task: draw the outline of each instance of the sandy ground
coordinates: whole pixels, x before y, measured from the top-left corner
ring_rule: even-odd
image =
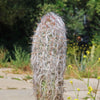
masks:
[[[23,75],[17,74],[7,73],[13,69],[7,68],[2,68],[4,69],[0,69],[0,78],[1,76],[0,81],[0,100],[35,100],[34,97],[33,90],[32,79],[27,79],[29,80],[25,81],[26,76],[24,73]],[[75,91],[76,89],[76,94],[78,93],[77,88],[80,88],[79,95],[79,100],[83,100],[83,98],[87,96],[88,89],[87,88],[87,81],[89,80],[85,79],[82,79],[85,81],[83,81],[76,79],[68,79],[70,80],[65,80],[64,83],[64,100],[67,100],[67,96],[68,98],[69,96],[73,98],[71,99],[74,100],[76,98]],[[96,79],[92,79],[92,78],[88,81],[90,81],[89,84],[93,89],[94,91],[97,87],[98,80]],[[97,96],[96,100],[100,100],[100,84],[97,92]],[[73,85],[71,85],[69,81],[71,80],[73,81]],[[87,99],[90,100],[92,99]]]

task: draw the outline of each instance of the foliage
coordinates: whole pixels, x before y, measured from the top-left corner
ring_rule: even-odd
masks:
[[[3,45],[5,49],[2,53],[6,53],[4,55],[8,56],[0,59],[2,66],[5,66],[4,62],[6,63],[9,58],[9,54],[13,58],[11,59],[15,61],[15,59],[13,59],[14,53],[12,53],[14,49],[13,46],[14,45],[20,45],[23,50],[24,48],[24,52],[29,52],[30,46],[30,41],[29,37],[33,34],[33,29],[37,28],[36,27],[36,23],[39,22],[41,16],[42,16],[48,12],[54,12],[58,14],[63,18],[65,23],[66,23],[67,32],[67,36],[69,40],[68,45],[68,50],[67,54],[68,58],[67,60],[68,64],[76,64],[75,57],[76,56],[77,63],[78,61],[80,66],[81,63],[79,62],[80,56],[79,58],[80,52],[79,55],[76,51],[80,50],[79,49],[78,45],[77,47],[73,46],[73,48],[70,43],[72,43],[72,45],[76,45],[76,37],[79,35],[88,35],[90,38],[92,45],[91,50],[89,49],[91,53],[90,54],[91,60],[89,63],[90,65],[95,63],[96,62],[98,57],[99,57],[99,46],[96,46],[100,44],[100,42],[99,37],[100,39],[100,5],[100,0],[56,0],[19,0],[21,1],[15,0],[0,0],[0,45]],[[0,49],[1,50],[0,52],[1,54],[2,49]],[[92,59],[93,57],[93,61]]]
[[[86,47],[83,46],[79,47],[76,43],[75,45],[71,44],[68,44],[67,55],[67,60],[68,58],[67,62],[68,66],[70,64],[75,64],[73,65],[77,66],[78,69],[82,71],[85,70],[86,67],[94,66],[92,67],[97,66],[99,66],[100,64],[98,62],[98,58],[100,58],[100,45],[94,45],[96,44],[92,45],[92,48],[90,45],[89,50],[88,48],[86,52]]]
[[[5,49],[2,45],[0,48],[0,67],[7,67],[7,62],[9,58],[9,53],[7,49]]]
[[[39,18],[48,12],[52,12],[51,11],[59,14],[63,18],[67,28],[68,34],[67,33],[68,38],[74,41],[74,35],[87,35],[90,37],[90,41],[93,37],[92,36],[96,34],[97,34],[98,37],[100,33],[99,23],[100,24],[100,2],[99,0],[59,0],[27,0],[19,0],[21,1],[15,0],[0,0],[0,45],[2,44],[10,50],[11,53],[14,45],[16,44],[21,46],[26,50],[26,45],[29,46],[30,39],[29,38],[33,33],[33,29],[37,28],[36,27],[36,23],[41,19]]]
[[[30,62],[29,64],[30,54],[30,43],[30,39],[29,37],[34,34],[33,31],[36,27],[36,23],[40,22],[40,17],[49,12],[54,12],[61,16],[66,24],[67,34],[68,40],[69,40],[68,44],[67,59],[67,65],[71,64],[73,67],[67,70],[65,74],[65,78],[69,78],[69,76],[76,78],[86,77],[90,77],[97,78],[100,74],[99,70],[100,70],[99,66],[100,66],[100,55],[100,0],[0,0],[0,50],[0,67],[5,67],[12,66],[13,64],[13,68],[25,70],[27,70],[27,65],[29,69]],[[77,46],[76,38],[78,35],[82,35],[89,36],[90,41],[92,45],[90,46],[88,50],[91,53],[88,55],[83,53],[85,48],[82,47],[83,51],[81,53],[79,46]],[[88,97],[86,97],[86,99],[90,97],[91,98],[95,100],[96,99],[91,97],[91,95],[92,91],[88,91]],[[45,82],[43,82],[44,87],[46,87]],[[26,79],[30,78],[32,77],[27,76]],[[9,60],[9,55],[11,56]],[[95,93],[95,97],[96,97],[96,91]],[[14,48],[13,45],[16,45]],[[1,46],[2,44],[3,46],[2,48]],[[18,44],[19,46],[18,48],[17,46]],[[70,96],[69,99],[71,99]],[[71,70],[74,69],[73,71]]]
[[[4,76],[0,76],[0,78],[4,78]]]
[[[75,72],[76,70],[77,74],[74,74],[69,68],[69,66],[68,67],[67,72],[66,70],[65,77],[68,78],[70,76],[76,78],[78,78],[77,75],[78,74],[82,77],[86,77],[87,79],[88,75],[93,78],[97,78],[98,75],[100,75],[100,71],[99,73],[100,67],[99,68],[100,64],[100,45],[95,45],[95,44],[89,47],[89,48],[85,53],[80,51],[78,46],[76,45],[73,46],[73,44],[69,45],[68,44],[67,55],[67,65],[68,65],[72,65]],[[84,51],[84,48],[83,49]]]
[[[16,0],[12,1],[14,0],[0,0],[0,46],[1,44],[3,45],[11,51],[13,49],[13,45],[17,44],[21,46],[25,49],[27,48],[25,48],[26,44],[28,46],[29,41],[29,37],[33,34],[33,29],[36,24],[39,13],[39,8],[38,6],[39,2],[35,0],[19,0],[21,1]]]
[[[29,53],[28,53],[25,51],[21,49],[23,48],[14,46],[15,49],[13,53],[14,59],[10,58],[12,65],[14,65],[14,68],[17,69],[19,68],[20,69],[24,70],[24,67],[29,66],[30,57]]]

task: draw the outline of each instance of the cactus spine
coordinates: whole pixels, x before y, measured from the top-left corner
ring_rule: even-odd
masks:
[[[34,93],[36,97],[36,100],[63,100],[63,75],[66,65],[66,32],[65,25],[61,18],[59,16],[52,12],[51,12],[49,13],[48,13],[41,18],[41,22],[38,25],[34,37],[33,35],[32,49],[31,60],[31,64],[33,68],[34,74],[33,80],[34,88]]]

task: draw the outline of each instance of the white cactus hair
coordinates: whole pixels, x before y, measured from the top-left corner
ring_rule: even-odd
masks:
[[[66,45],[67,47],[66,40],[66,30],[65,25],[61,17],[52,12],[51,12],[49,13],[48,13],[41,18],[41,22],[38,25],[35,33],[33,37],[32,48],[31,60],[31,64],[33,68],[33,73],[34,73],[33,77],[34,95],[36,96],[36,100],[63,100],[63,75],[66,65]]]

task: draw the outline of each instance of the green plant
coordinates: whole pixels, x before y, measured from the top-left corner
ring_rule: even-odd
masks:
[[[18,80],[22,80],[19,78],[13,78],[11,79]]]
[[[36,100],[63,100],[63,76],[66,65],[66,32],[65,25],[61,17],[52,12],[48,13],[41,18],[41,22],[39,23],[37,28],[36,31],[35,35],[33,37],[31,58],[31,62],[34,72],[33,71],[34,75],[33,79],[34,85],[34,94],[37,94],[34,96],[38,99]]]
[[[23,80],[27,81],[28,80],[32,79],[32,76],[28,75],[24,77]]]
[[[32,76],[28,75],[25,77],[28,79],[32,79]]]
[[[72,86],[75,93],[76,99],[73,100],[79,100],[79,93],[80,89],[78,87],[76,91],[75,88],[73,85],[73,81],[71,79],[70,83]],[[70,99],[68,97],[67,99],[72,100],[70,96]]]
[[[68,68],[69,69],[75,73],[78,77],[78,79],[82,80],[87,87],[88,93],[87,91],[87,96],[82,99],[87,100],[90,98],[90,100],[96,100],[97,92],[99,87],[100,81],[100,76],[97,77],[98,82],[97,85],[96,89],[93,89],[91,85],[90,87],[89,81],[90,83],[90,74],[91,74],[89,70],[88,70],[87,74],[89,75],[87,75],[88,81],[86,82],[84,81],[80,74],[75,71],[71,65],[69,65]],[[69,81],[72,86],[75,93],[76,99],[73,100],[79,100],[79,93],[80,89],[78,87],[76,91],[75,88],[73,85],[73,81],[71,80]],[[68,97],[67,100],[72,100],[71,97]]]
[[[0,48],[0,67],[7,67],[7,65],[8,67],[7,62],[9,58],[8,54],[9,56],[9,53],[7,49],[5,49],[2,45]]]
[[[14,88],[7,87],[7,89],[11,90],[15,89],[14,90],[19,88],[16,88],[12,87]]]
[[[87,85],[88,91],[87,95],[89,95],[83,99],[88,100],[88,98],[91,98],[91,100],[96,100],[97,93],[100,82],[100,76],[97,77],[98,81],[97,86],[95,90],[90,86],[89,85],[89,81],[88,81]],[[94,96],[93,94],[94,92]],[[89,77],[88,79],[89,80]]]
[[[11,62],[14,66],[12,67],[17,68],[24,69],[24,67],[29,66],[30,56],[30,54],[23,50],[22,49],[21,47],[14,46],[14,50],[13,54],[14,58],[13,59],[11,58],[10,57],[11,61]]]
[[[0,76],[0,78],[4,78],[4,76]]]
[[[87,51],[84,51],[85,49],[85,47],[80,47],[76,44],[75,43],[71,44],[68,44],[67,55],[67,64],[70,65],[71,64],[72,66],[72,63],[75,67],[76,65],[79,70],[80,71],[84,71],[87,69],[85,68],[89,68],[93,67],[93,68],[100,65],[98,58],[100,57],[100,45],[94,44],[93,44],[91,48],[91,45]],[[81,50],[82,48],[83,50],[82,52]]]

